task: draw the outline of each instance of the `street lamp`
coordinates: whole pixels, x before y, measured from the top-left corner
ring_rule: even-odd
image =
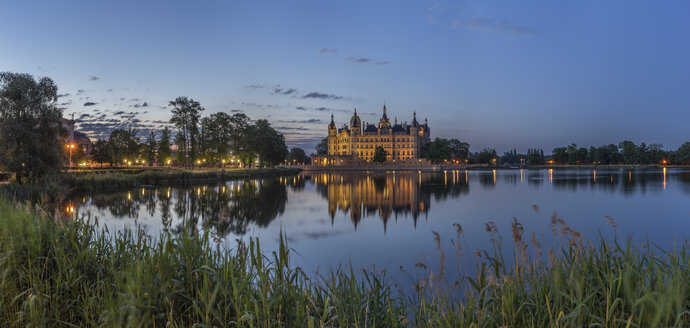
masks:
[[[71,163],[72,165],[71,159],[72,149],[75,147],[74,144],[70,144],[66,146],[69,150],[69,166],[71,169]]]

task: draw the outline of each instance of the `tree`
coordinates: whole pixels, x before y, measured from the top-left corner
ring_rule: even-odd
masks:
[[[252,132],[253,128],[249,121],[249,117],[243,113],[237,113],[231,116],[230,121],[232,126],[230,136],[230,149],[233,155],[239,159],[243,164],[252,163],[256,158],[256,154],[253,148]]]
[[[316,146],[316,154],[319,156],[327,156],[328,154],[328,140],[327,138],[323,138]]]
[[[109,137],[110,150],[112,159],[112,163],[116,163],[133,162],[137,156],[139,152],[138,138],[136,136],[136,132],[132,129],[127,130],[123,129],[117,129],[112,131]]]
[[[105,140],[99,139],[94,143],[89,155],[92,161],[100,164],[102,168],[104,162],[109,162],[110,158],[110,154],[109,143]]]
[[[198,126],[200,118],[200,114],[204,109],[199,102],[193,100],[186,97],[179,97],[169,103],[172,108],[172,116],[170,122],[176,126],[179,130],[181,144],[182,148],[179,149],[184,155],[185,162],[188,167],[192,166],[196,158],[197,144],[198,140],[197,139],[199,133]]]
[[[156,147],[157,145],[155,137],[155,132],[151,130],[147,137],[145,145],[141,147],[143,151],[143,157],[146,162],[151,167],[155,161],[156,157]]]
[[[634,164],[636,159],[637,147],[634,142],[627,140],[620,143],[619,144],[620,151],[623,163],[626,164]]]
[[[169,163],[168,161],[172,160],[171,139],[171,134],[168,128],[166,126],[161,133],[161,137],[158,142],[158,150],[157,159],[160,166],[164,164]]]
[[[286,159],[288,152],[283,135],[271,127],[269,122],[264,119],[260,119],[252,126],[251,133],[252,137],[254,140],[253,147],[257,154],[262,165],[267,164],[272,166],[281,163]]]
[[[552,152],[552,160],[557,163],[564,164],[568,162],[569,160],[568,152],[567,148],[563,147],[557,147],[559,148],[554,148]]]
[[[690,164],[690,142],[685,142],[675,151],[673,155],[674,159],[675,162],[681,164]]]
[[[467,142],[463,142],[458,139],[450,139],[449,141],[449,145],[451,152],[451,158],[462,160],[467,159],[469,155],[469,145]]]
[[[297,147],[293,147],[290,151],[289,155],[288,156],[288,162],[291,163],[298,163],[303,164],[307,163],[309,159],[306,155],[305,151],[302,149]]]
[[[441,138],[436,138],[435,140],[426,144],[426,157],[431,163],[436,164],[443,161],[450,159],[452,154],[451,145],[449,140]]]
[[[381,163],[386,162],[388,154],[386,150],[381,146],[377,146],[375,149],[373,159],[374,162],[378,162]]]
[[[493,163],[494,161],[497,157],[496,150],[492,148],[484,148],[483,150],[479,152],[478,157],[478,162],[481,164],[486,164]]]
[[[64,134],[61,122],[62,110],[56,106],[57,96],[57,87],[51,78],[43,77],[37,81],[29,74],[2,72],[0,76],[0,159],[0,169],[13,172],[18,183],[22,183],[22,178],[37,179],[45,175],[59,171],[61,164],[61,153],[62,147],[61,138]]]
[[[212,114],[207,118],[202,119],[202,139],[204,156],[208,157],[210,160],[218,164],[222,163],[222,159],[227,157],[230,151],[233,130],[232,117],[226,113],[220,112]]]

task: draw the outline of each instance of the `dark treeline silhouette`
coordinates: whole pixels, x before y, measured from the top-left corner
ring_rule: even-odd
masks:
[[[614,144],[605,145],[598,147],[577,147],[576,143],[565,147],[560,147],[553,149],[551,159],[553,163],[562,164],[639,164],[645,165],[654,164],[690,164],[690,142],[686,142],[674,151],[667,151],[663,149],[663,145],[656,143],[648,145],[644,143],[637,145],[634,142],[626,140],[619,143],[618,145]]]
[[[273,128],[267,120],[260,119],[252,123],[250,118],[241,112],[231,115],[222,112],[214,113],[202,118],[200,113],[205,110],[200,103],[185,97],[179,97],[169,103],[173,109],[170,121],[176,129],[175,134],[166,127],[160,132],[151,131],[144,140],[140,140],[135,130],[119,129],[112,131],[108,140],[97,140],[90,155],[92,161],[102,164],[107,163],[112,166],[143,165],[175,165],[187,167],[210,166],[222,167],[226,165],[241,166],[273,166],[283,162],[288,158],[288,152],[284,136]]]

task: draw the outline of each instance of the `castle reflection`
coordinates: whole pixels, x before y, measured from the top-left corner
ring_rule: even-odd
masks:
[[[349,215],[355,229],[363,217],[378,216],[382,221],[385,232],[390,218],[397,219],[399,215],[411,216],[416,227],[418,218],[423,214],[426,218],[430,209],[431,197],[444,198],[450,195],[458,195],[469,192],[467,175],[466,171],[452,171],[446,172],[442,175],[417,172],[367,172],[363,174],[359,172],[332,172],[312,174],[305,174],[305,180],[309,180],[316,185],[316,189],[328,202],[328,210],[332,223],[338,210]]]

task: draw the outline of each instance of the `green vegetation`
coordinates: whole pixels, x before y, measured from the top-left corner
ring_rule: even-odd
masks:
[[[373,159],[374,162],[382,163],[386,162],[388,154],[386,150],[381,146],[377,146],[375,149]]]
[[[417,295],[398,297],[383,275],[338,270],[315,278],[290,265],[290,251],[281,237],[281,247],[274,253],[263,252],[255,239],[229,250],[214,242],[209,235],[195,232],[151,237],[139,231],[125,231],[110,235],[102,232],[98,226],[80,220],[60,224],[27,207],[15,207],[0,199],[0,305],[0,326],[147,326],[318,327],[574,327],[592,326],[613,327],[687,327],[690,323],[690,253],[686,246],[667,252],[646,247],[638,250],[630,241],[609,243],[602,240],[596,245],[583,243],[581,237],[558,219],[553,226],[564,242],[560,248],[540,257],[540,246],[534,241],[536,254],[528,253],[521,224],[513,223],[514,257],[504,260],[495,225],[487,224],[496,248],[477,255],[479,264],[474,275],[449,282],[443,265],[416,283]],[[460,258],[462,229],[457,225],[458,234],[453,243]],[[441,238],[436,233],[434,237],[440,249]],[[446,255],[440,250],[441,263]]]
[[[2,72],[0,76],[0,171],[14,172],[17,183],[22,183],[24,177],[33,183],[43,176],[57,172],[62,166],[63,161],[61,157],[62,112],[56,105],[57,97],[57,87],[50,78],[45,77],[37,81],[29,74]]]
[[[293,147],[290,151],[287,159],[289,164],[306,164],[310,161],[303,149],[297,147]]]
[[[656,143],[648,145],[643,142],[638,146],[634,142],[626,140],[617,145],[613,144],[587,148],[583,147],[578,148],[576,144],[572,144],[566,147],[560,147],[553,149],[552,155],[552,159],[555,163],[564,164],[595,164],[614,165],[618,164],[633,165],[639,164],[643,165],[656,164],[690,164],[690,142],[686,142],[674,151],[665,151],[663,145]]]

